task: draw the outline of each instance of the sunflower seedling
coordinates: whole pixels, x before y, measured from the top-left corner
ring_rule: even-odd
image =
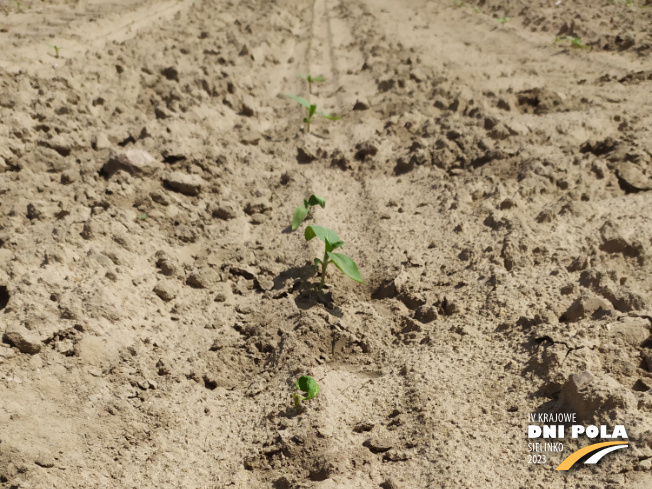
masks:
[[[341,116],[335,116],[331,115],[321,112],[317,112],[317,104],[312,104],[299,96],[293,95],[286,95],[287,98],[294,100],[307,109],[308,113],[307,116],[303,120],[306,124],[306,133],[310,134],[310,125],[312,120],[315,115],[318,115],[329,120],[337,120],[341,119]]]
[[[313,194],[308,199],[304,199],[304,203],[296,208],[293,216],[292,227],[292,231],[296,230],[302,223],[305,219],[309,212],[310,207],[318,205],[323,208],[325,207],[325,199],[319,197]]]
[[[300,402],[312,399],[319,393],[320,389],[317,383],[312,377],[308,376],[300,376],[296,383],[297,390],[308,394],[304,397],[298,392],[293,393],[293,398],[296,411],[300,414],[302,410]]]
[[[327,268],[331,262],[348,277],[357,282],[364,283],[360,273],[356,264],[352,259],[345,255],[333,251],[343,246],[344,242],[340,240],[336,232],[328,228],[315,225],[306,227],[304,235],[306,242],[316,237],[323,241],[325,245],[325,251],[322,259],[316,258],[314,260],[315,270],[319,273],[321,268],[321,279],[319,289],[323,288],[325,283]]]
[[[567,35],[565,36],[559,37],[555,37],[554,44],[556,44],[559,42],[569,41],[572,48],[576,48],[589,49],[589,46],[582,44],[581,38]]]
[[[306,81],[308,85],[310,95],[311,93],[312,95],[312,84],[315,83],[320,82],[324,82],[325,78],[321,75],[313,77],[312,75],[303,76],[301,75],[297,75],[299,78]]]

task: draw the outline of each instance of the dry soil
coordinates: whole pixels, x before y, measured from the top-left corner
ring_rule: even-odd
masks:
[[[652,488],[652,9],[646,1],[248,0],[19,1],[0,5],[0,488],[18,488],[593,488]],[[580,424],[625,425],[630,445],[597,463],[555,472],[563,458],[592,440],[564,438],[564,452],[544,452],[546,463],[534,464],[527,446],[528,413],[576,413]],[[321,292],[311,262],[324,251],[289,227],[294,208],[313,192],[328,201],[304,223],[332,227],[346,243],[342,250],[357,262],[366,284],[356,284],[332,267]],[[291,398],[298,375],[315,377],[322,391],[297,415]],[[286,94],[300,95],[342,120],[315,119],[306,135],[303,109]],[[298,75],[325,76],[310,92]]]

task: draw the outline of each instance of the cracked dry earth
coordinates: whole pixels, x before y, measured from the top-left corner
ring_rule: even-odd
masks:
[[[652,9],[644,2],[574,2],[377,0],[179,1],[24,1],[0,6],[0,399],[0,488],[519,488],[648,488],[652,486],[652,64],[650,60]],[[558,463],[588,440],[564,439],[565,453],[549,453],[546,464],[528,464],[527,414],[573,412],[586,424],[626,425],[631,445],[596,465],[555,472]],[[307,221],[336,229],[367,283],[361,286],[332,270],[321,292],[311,264],[320,248],[289,229],[293,209],[313,192],[328,201]],[[315,377],[322,391],[298,416],[290,400],[297,376]],[[284,94],[301,95],[342,120],[314,119],[310,135],[302,132],[302,109]],[[298,74],[325,75],[310,94]],[[554,41],[556,36],[580,37],[589,50]]]

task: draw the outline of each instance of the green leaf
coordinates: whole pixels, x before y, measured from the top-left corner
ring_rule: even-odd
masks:
[[[314,265],[316,272],[319,272],[319,268],[321,267],[323,263],[322,262],[319,258],[315,258],[314,261]]]
[[[326,238],[325,241],[326,252],[330,252],[344,245],[344,241],[337,241],[333,243],[332,244],[328,238]]]
[[[311,77],[311,81],[314,82],[324,82],[325,80],[325,78],[321,75],[315,77]]]
[[[308,394],[303,400],[309,400],[314,398],[319,392],[320,388],[316,382],[312,377],[308,376],[301,376],[297,381],[296,385],[298,389]]]
[[[286,98],[289,98],[296,101],[297,102],[301,105],[309,109],[311,106],[311,104],[300,96],[292,95],[285,95]]]
[[[312,206],[318,205],[322,207],[323,208],[325,208],[325,199],[319,197],[313,194],[309,197],[308,204]]]
[[[309,241],[315,237],[316,237],[325,242],[327,238],[330,243],[335,243],[340,241],[338,236],[336,232],[328,228],[316,225],[310,225],[312,226],[307,226],[304,235],[306,241]]]
[[[326,252],[334,251],[333,250],[332,246],[328,238],[325,238],[324,240],[325,244],[325,248]]]
[[[327,255],[332,262],[347,276],[353,280],[360,283],[364,283],[360,273],[356,264],[352,259],[345,255],[337,253],[328,252]]]
[[[322,112],[317,112],[317,116],[318,115],[329,120],[337,120],[342,119],[342,116],[337,116],[326,114]]]
[[[299,205],[295,210],[292,223],[292,231],[296,230],[299,227],[306,217],[308,213],[308,208],[304,205]]]

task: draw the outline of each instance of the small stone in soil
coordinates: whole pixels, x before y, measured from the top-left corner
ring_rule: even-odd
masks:
[[[176,296],[176,288],[172,282],[167,280],[165,281],[160,281],[154,288],[154,292],[163,300],[167,302],[175,298]]]
[[[192,174],[188,174],[176,171],[169,174],[164,180],[165,185],[172,190],[189,196],[198,196],[205,181],[200,176]]]

